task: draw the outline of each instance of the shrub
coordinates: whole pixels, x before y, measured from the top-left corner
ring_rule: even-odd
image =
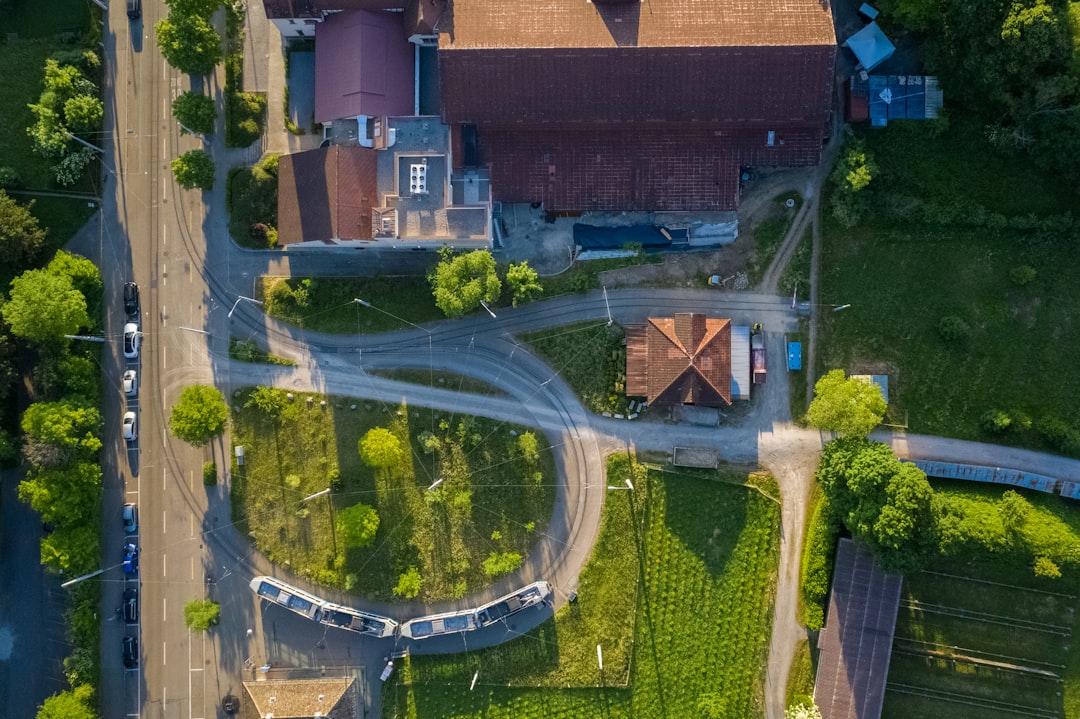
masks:
[[[1054,415],[1049,415],[1042,418],[1036,425],[1036,429],[1039,434],[1050,446],[1059,451],[1068,454],[1080,453],[1080,432],[1068,423]]]
[[[54,178],[58,185],[62,187],[69,187],[75,184],[94,160],[94,151],[89,148],[83,147],[67,152],[57,164],[53,166]]]
[[[422,578],[418,570],[415,566],[411,566],[406,572],[401,574],[397,585],[392,590],[393,594],[406,599],[412,599],[418,595],[422,586]]]
[[[1008,413],[999,409],[991,409],[984,414],[980,420],[980,425],[984,431],[994,434],[1002,434],[1009,431],[1012,427],[1013,421]]]
[[[947,315],[940,320],[938,326],[938,334],[947,342],[957,342],[967,338],[971,332],[971,328],[961,317],[954,315]]]
[[[1037,278],[1037,272],[1031,265],[1021,265],[1011,269],[1009,275],[1012,282],[1016,285],[1021,287],[1031,283]]]
[[[484,573],[490,577],[497,577],[514,571],[522,564],[522,556],[514,552],[507,552],[503,553],[491,552],[487,558],[482,562]]]
[[[358,503],[339,512],[337,522],[337,528],[346,547],[359,548],[370,546],[374,540],[380,523],[380,519],[375,508],[362,503]]]
[[[823,627],[825,617],[826,599],[829,591],[831,572],[840,525],[827,499],[822,497],[816,506],[812,515],[803,551],[801,573],[801,593],[803,602],[804,622],[809,630],[818,631]]]
[[[16,189],[22,187],[22,181],[20,176],[14,168],[6,166],[0,166],[0,189]]]
[[[216,486],[218,478],[217,466],[215,462],[208,461],[203,464],[203,480],[204,486],[209,487]]]

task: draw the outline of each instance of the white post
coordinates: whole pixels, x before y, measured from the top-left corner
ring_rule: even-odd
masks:
[[[603,670],[603,663],[601,646],[599,643],[597,646],[597,655],[599,668],[602,673]]]

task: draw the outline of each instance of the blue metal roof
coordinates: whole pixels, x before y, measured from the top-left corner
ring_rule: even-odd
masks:
[[[788,341],[787,346],[787,362],[789,371],[797,371],[802,369],[802,355],[801,342]]]

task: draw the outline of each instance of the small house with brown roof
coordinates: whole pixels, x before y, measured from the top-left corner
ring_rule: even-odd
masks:
[[[356,680],[352,677],[334,678],[254,681],[243,683],[244,690],[240,705],[239,719],[321,719],[356,719],[360,710],[360,698]]]
[[[709,318],[700,313],[677,313],[673,318],[649,318],[644,325],[631,325],[626,328],[627,361],[626,392],[628,396],[645,397],[650,405],[692,404],[698,406],[722,408],[732,404],[732,325],[729,319]]]

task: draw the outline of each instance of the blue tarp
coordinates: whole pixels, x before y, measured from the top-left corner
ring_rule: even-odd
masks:
[[[585,250],[619,249],[632,244],[639,244],[646,250],[661,250],[669,248],[672,244],[685,245],[690,237],[687,229],[670,229],[648,225],[639,225],[620,227],[600,227],[577,223],[573,227],[573,236],[575,244]]]
[[[876,22],[870,22],[846,41],[843,45],[850,49],[864,68],[869,71],[889,58],[895,51],[895,46],[885,35]]]
[[[789,371],[797,371],[802,369],[802,355],[801,342],[789,341],[787,344],[787,362]]]

